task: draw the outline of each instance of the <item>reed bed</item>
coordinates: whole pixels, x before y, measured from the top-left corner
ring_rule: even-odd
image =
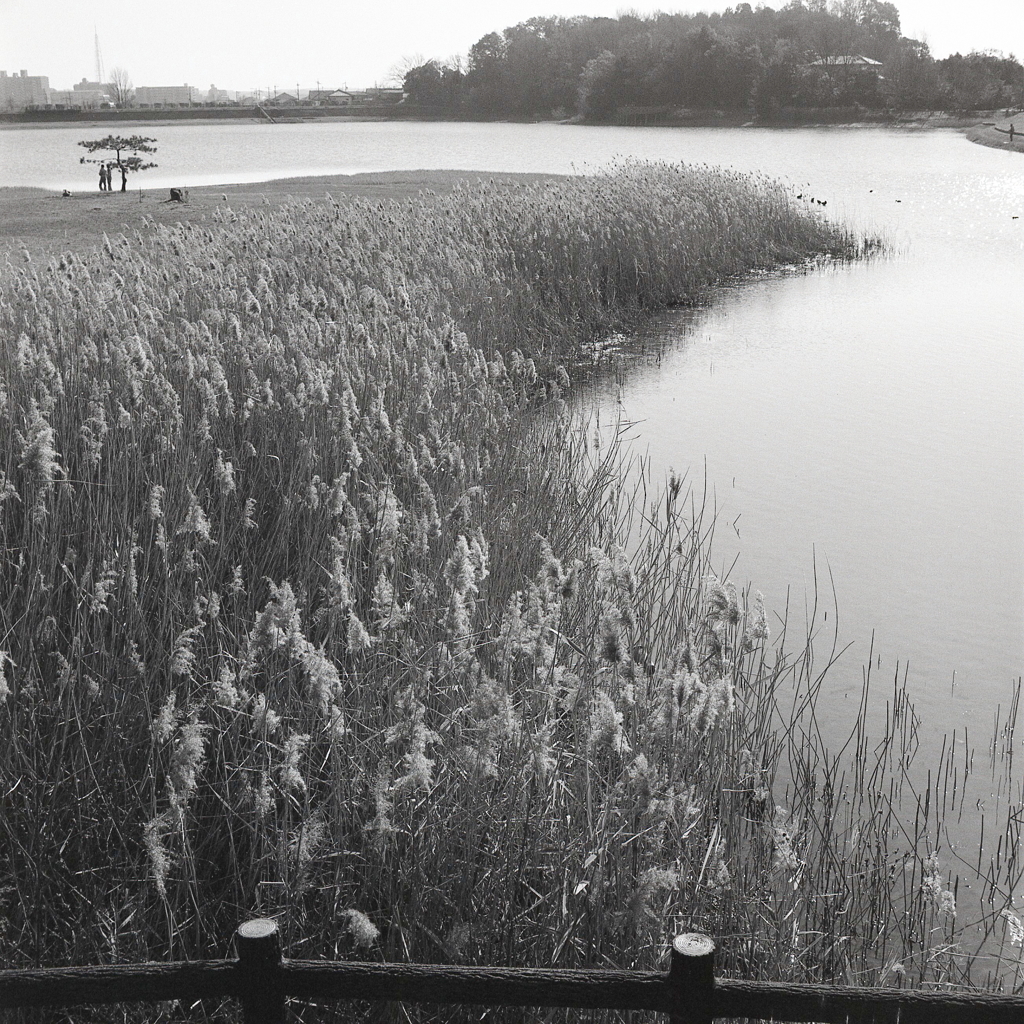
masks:
[[[951,978],[952,896],[928,809],[916,830],[899,818],[914,715],[899,699],[881,748],[858,735],[854,774],[815,737],[813,708],[823,674],[812,654],[813,622],[795,643],[761,603],[710,572],[712,517],[687,481],[673,478],[653,497],[628,489],[635,474],[621,445],[599,446],[570,418],[561,400],[589,343],[654,307],[701,300],[724,277],[819,257],[855,258],[864,245],[832,224],[798,210],[775,184],[709,169],[627,164],[603,174],[526,187],[475,186],[399,204],[309,203],[221,215],[211,223],[106,240],[93,254],[6,266],[1,279],[0,605],[1,961],[8,966],[219,956],[239,919],[255,914],[278,917],[291,955],[538,965],[649,965],[672,930],[703,929],[720,938],[725,970],[763,977],[920,983]]]

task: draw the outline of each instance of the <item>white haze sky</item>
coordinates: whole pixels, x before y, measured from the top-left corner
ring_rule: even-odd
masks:
[[[113,0],[0,0],[0,70],[48,76],[52,88],[67,88],[83,78],[95,78],[94,30],[98,34],[105,70],[122,67],[136,85],[170,85],[287,91],[320,87],[362,88],[385,82],[392,68],[405,56],[444,57],[464,53],[482,36],[538,15],[615,16],[620,10],[719,11],[737,2],[649,3],[639,0],[459,0],[442,4],[418,0]],[[996,49],[1024,60],[1024,0],[896,0],[904,34],[927,41],[935,57],[978,49]],[[787,0],[777,0],[767,5],[780,8]]]

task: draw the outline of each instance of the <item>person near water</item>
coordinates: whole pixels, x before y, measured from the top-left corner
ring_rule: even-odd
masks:
[[[1009,135],[1009,144],[1013,146],[1015,135],[1019,134],[1016,130],[1013,122],[1011,122],[1008,129],[1005,129],[993,126],[997,132]]]
[[[108,180],[106,165],[104,164],[100,164],[99,173],[99,189],[102,191],[108,190]]]

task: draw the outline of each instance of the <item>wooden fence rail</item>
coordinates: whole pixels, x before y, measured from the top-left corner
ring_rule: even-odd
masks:
[[[185,963],[7,970],[0,972],[0,1008],[231,998],[241,1001],[246,1024],[284,1024],[286,999],[390,1000],[421,1003],[650,1010],[669,1015],[672,1024],[706,1024],[716,1018],[743,1018],[795,1022],[810,1021],[840,1024],[1023,1024],[1024,997],[741,981],[713,978],[714,943],[703,935],[682,935],[673,941],[668,972],[582,969],[500,968],[291,960],[282,958],[276,923],[262,918],[241,924],[236,935],[238,959]]]

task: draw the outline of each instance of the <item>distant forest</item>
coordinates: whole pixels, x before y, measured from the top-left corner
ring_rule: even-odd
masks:
[[[1017,58],[989,50],[933,60],[926,43],[902,36],[898,7],[883,0],[792,0],[779,9],[742,3],[721,13],[622,15],[618,17],[538,17],[483,37],[470,49],[467,60],[431,60],[409,69],[403,79],[409,102],[461,116],[581,118],[596,121],[655,122],[688,109],[745,112],[767,120],[812,108],[860,108],[873,111],[986,110],[1024,105],[1024,69]]]

